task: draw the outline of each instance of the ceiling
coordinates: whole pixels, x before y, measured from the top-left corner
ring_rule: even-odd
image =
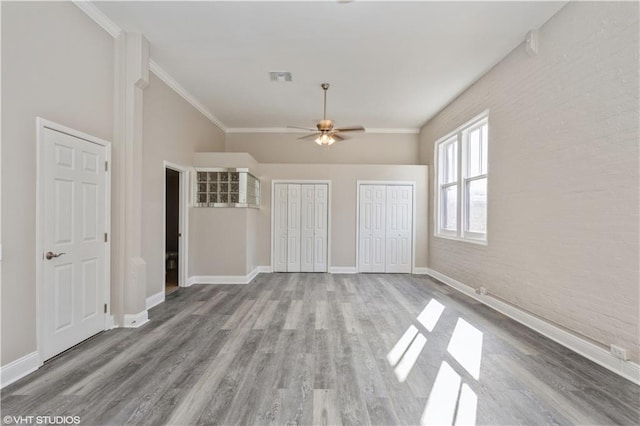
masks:
[[[566,2],[434,2],[364,1],[342,2],[330,1],[308,2],[182,2],[94,2],[107,17],[124,30],[142,32],[150,42],[152,59],[212,114],[229,131],[247,128],[282,128],[288,125],[313,126],[322,116],[322,82],[329,82],[327,115],[339,126],[361,124],[368,128],[383,129],[417,129],[481,76],[520,43],[530,29],[539,27],[561,8]],[[270,82],[269,71],[290,71],[294,77],[291,83]]]

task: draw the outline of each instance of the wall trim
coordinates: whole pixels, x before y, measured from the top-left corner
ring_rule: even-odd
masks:
[[[165,291],[163,290],[153,295],[146,298],[146,309],[148,310],[164,302],[165,300]]]
[[[307,133],[302,130],[283,127],[250,127],[246,128],[227,128],[225,133],[291,133],[302,134]],[[420,134],[420,128],[366,128],[365,133],[372,134]]]
[[[148,312],[145,308],[145,310],[140,312],[136,314],[125,314],[124,319],[123,328],[137,328],[149,322],[148,316]]]
[[[329,269],[329,273],[336,274],[356,274],[357,272],[356,267],[330,267]]]
[[[475,289],[463,283],[427,267],[428,275],[518,322],[609,370],[634,383],[640,385],[640,366],[630,361],[624,361],[614,357],[605,349],[538,317],[490,295],[480,295],[475,293]]]
[[[428,275],[429,273],[429,268],[427,267],[414,267],[412,274],[415,275]]]
[[[273,269],[269,266],[258,266],[252,270],[248,275],[211,275],[191,276],[187,281],[187,286],[190,286],[194,284],[248,284],[260,273],[270,273]]]
[[[0,388],[3,388],[11,384],[33,372],[39,368],[41,364],[38,351],[34,351],[15,360],[1,367],[0,368]]]
[[[116,24],[94,5],[91,1],[83,0],[79,1],[77,0],[73,0],[74,4],[92,19],[101,27],[114,38],[118,37],[122,29]]]

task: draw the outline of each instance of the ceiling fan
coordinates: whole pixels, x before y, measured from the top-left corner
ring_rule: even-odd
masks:
[[[292,126],[288,126],[289,128],[300,129],[313,132],[312,134],[297,138],[300,140],[306,140],[315,138],[315,142],[319,145],[330,146],[336,141],[347,139],[348,138],[342,134],[348,132],[364,132],[365,128],[362,126],[354,126],[338,128],[334,128],[334,121],[326,119],[326,103],[327,91],[329,88],[329,83],[323,83],[321,86],[324,92],[324,109],[323,120],[322,120],[316,124],[316,129]]]

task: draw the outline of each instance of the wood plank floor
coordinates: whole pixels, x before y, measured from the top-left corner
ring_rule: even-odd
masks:
[[[640,424],[640,388],[555,343],[429,278],[403,275],[260,274],[250,285],[197,285],[171,293],[165,302],[150,311],[151,322],[138,329],[118,329],[102,333],[52,360],[36,372],[3,390],[1,400],[2,415],[79,415],[83,424],[226,424],[254,425],[275,424],[365,424],[388,425],[447,424]]]

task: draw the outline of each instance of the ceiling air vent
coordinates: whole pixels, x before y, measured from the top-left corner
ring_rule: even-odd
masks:
[[[290,72],[285,72],[281,71],[279,72],[270,72],[270,80],[273,82],[291,82],[292,80],[292,76]]]

